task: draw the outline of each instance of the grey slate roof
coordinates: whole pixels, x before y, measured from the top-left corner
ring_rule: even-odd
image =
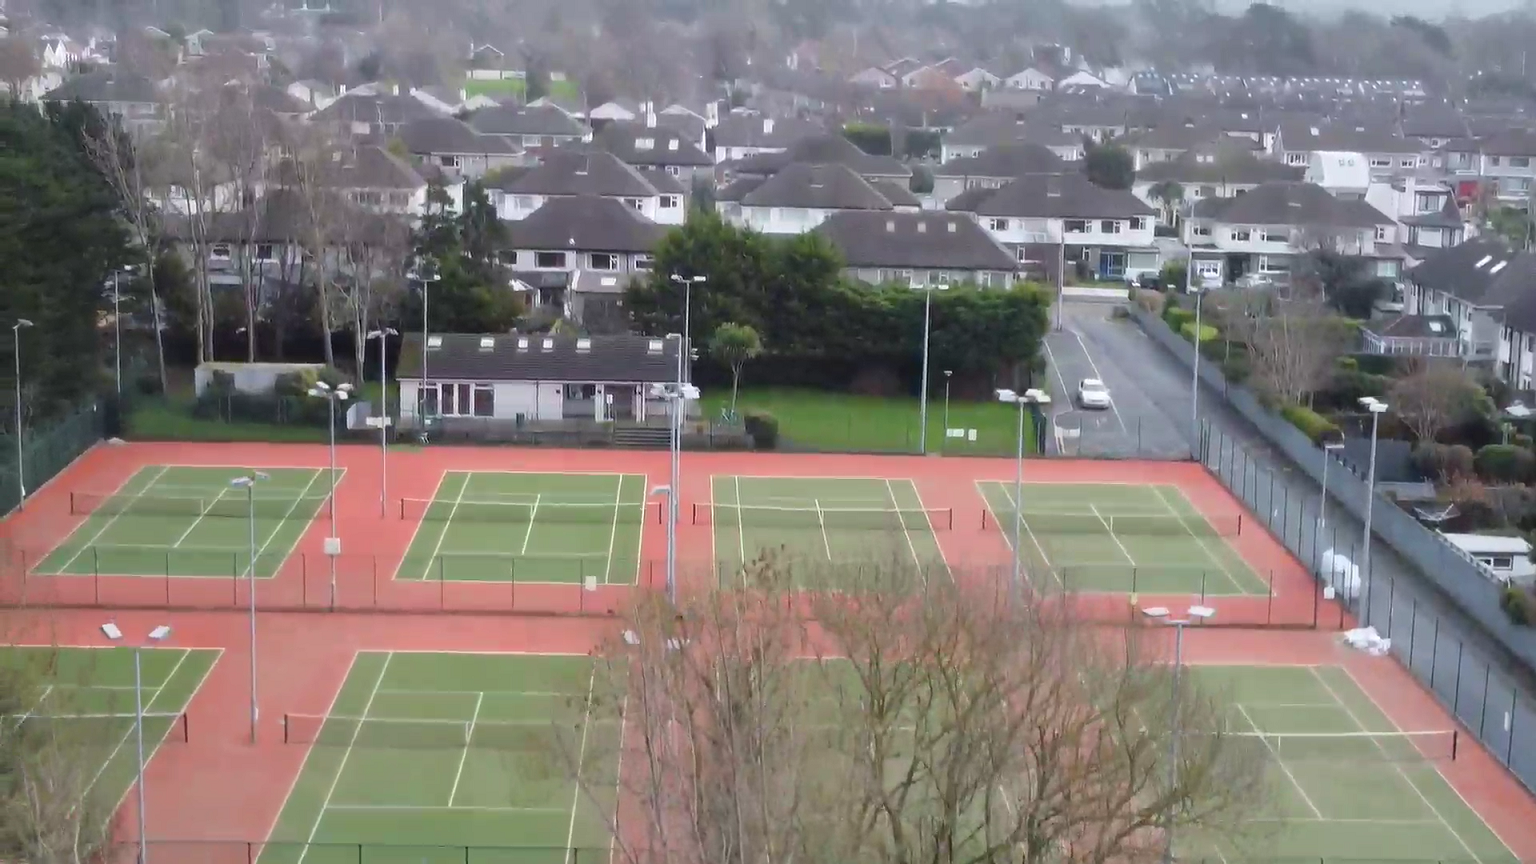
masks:
[[[626,197],[647,197],[659,194],[653,185],[635,169],[611,154],[601,151],[572,152],[556,151],[549,154],[542,164],[523,171],[499,176],[493,185],[511,194],[551,196],[573,196],[580,195]]]
[[[1447,196],[1445,203],[1438,212],[1412,215],[1401,219],[1402,224],[1424,227],[1453,228],[1464,226],[1464,221],[1453,196]]]
[[[667,230],[618,200],[594,196],[552,197],[532,214],[512,226],[510,246],[517,249],[594,251],[601,252],[640,253],[652,251]]]
[[[774,174],[791,164],[799,162],[824,165],[835,164],[845,165],[863,177],[882,177],[909,178],[912,171],[893,157],[866,154],[842,135],[824,133],[803,139],[786,151],[774,153],[759,153],[741,160],[736,165],[736,173],[765,176]]]
[[[1245,193],[1232,198],[1203,199],[1195,204],[1193,215],[1232,224],[1263,225],[1306,225],[1361,228],[1394,224],[1392,219],[1364,201],[1339,199],[1318,185],[1302,182],[1273,182],[1260,185]]]
[[[676,374],[677,341],[627,335],[572,337],[544,334],[429,334],[426,353],[432,378],[477,381],[552,381],[575,382],[651,383],[670,381]],[[411,332],[404,337],[397,376],[406,380],[420,380],[421,334]],[[481,347],[489,339],[490,347]]]
[[[1536,257],[1530,253],[1512,251],[1500,237],[1481,236],[1432,254],[1422,262],[1405,273],[1405,278],[1426,289],[1443,292],[1474,306],[1493,307],[1506,306],[1536,291]]]
[[[946,209],[952,212],[969,212],[984,216],[1023,218],[1124,218],[1155,215],[1157,211],[1128,191],[1103,189],[1094,185],[1080,174],[1033,175],[1017,179],[997,189],[979,187],[968,190],[947,202]]]
[[[313,116],[314,122],[388,124],[403,124],[417,119],[434,118],[440,116],[415,97],[389,94],[347,93]]]
[[[1386,125],[1361,123],[1354,124],[1340,123],[1323,124],[1287,120],[1278,124],[1282,145],[1286,151],[1336,151],[1370,153],[1417,153],[1425,148],[1418,141],[1405,138]]]
[[[1361,328],[1383,337],[1408,338],[1437,338],[1454,340],[1459,337],[1454,321],[1447,315],[1396,315],[1386,318],[1362,322]]]
[[[610,124],[594,137],[593,145],[613,154],[626,163],[637,166],[644,165],[707,166],[713,164],[713,159],[702,151],[694,141],[684,134],[659,122],[657,126],[650,127],[637,123],[615,123]],[[638,146],[642,141],[650,141],[650,147]]]
[[[834,214],[814,230],[826,238],[838,249],[846,264],[851,267],[916,269],[1018,271],[1016,258],[994,240],[972,219],[960,215],[866,211],[845,211]]]
[[[464,122],[452,117],[431,117],[411,121],[400,128],[398,136],[412,154],[456,155],[513,154],[513,148],[501,137],[480,134]]]
[[[894,206],[899,207],[921,207],[921,200],[912,193],[907,185],[885,180],[870,181],[870,186]]]
[[[892,203],[877,191],[862,177],[847,165],[795,163],[778,172],[742,197],[741,202],[745,206],[850,210],[890,210]]]
[[[153,82],[143,75],[118,70],[109,69],[80,74],[70,78],[44,96],[44,100],[61,102],[78,101],[90,103],[151,103],[163,101]]]
[[[767,178],[756,176],[748,176],[737,178],[726,185],[717,189],[714,197],[717,202],[739,202],[748,194],[766,182]]]
[[[565,137],[581,138],[586,132],[585,128],[559,108],[552,105],[519,107],[499,106],[474,112],[468,119],[469,125],[483,134]]]
[[[956,159],[937,167],[934,171],[935,177],[975,177],[1006,178],[1040,174],[1059,174],[1070,170],[1065,161],[1045,146],[1034,143],[1011,143],[990,147],[976,156]]]
[[[1002,144],[1016,143],[1026,140],[1025,114],[999,112],[980,115],[970,120],[943,136],[943,143],[950,145],[991,147]]]
[[[1522,129],[1509,128],[1483,139],[1480,149],[1484,154],[1503,156],[1536,156],[1536,133]]]
[[[1185,184],[1259,184],[1274,181],[1300,181],[1306,170],[1300,166],[1289,166],[1273,160],[1257,158],[1243,145],[1227,145],[1223,142],[1213,147],[1197,147],[1182,153],[1175,159],[1147,164],[1135,175],[1138,181],[1156,182],[1170,180]]]
[[[824,128],[812,122],[795,118],[766,118],[755,115],[734,113],[721,118],[713,132],[714,142],[717,147],[750,147],[766,149],[787,149],[802,139],[825,133]]]

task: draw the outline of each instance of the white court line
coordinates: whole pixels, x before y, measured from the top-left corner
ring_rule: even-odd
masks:
[[[902,512],[901,504],[897,499],[891,479],[886,479],[885,486],[891,507],[895,509],[897,517],[901,524],[902,532],[915,566],[926,583],[926,570],[923,562],[916,550],[914,541]],[[930,523],[930,532],[932,532],[932,527]]]
[[[313,847],[326,810],[330,807],[331,800],[338,786],[362,728],[364,724],[360,721],[354,728],[347,746],[339,762],[338,767],[317,814],[313,825],[297,863],[302,864],[309,849]],[[370,692],[360,717],[365,719],[377,695],[378,689],[385,677],[390,662],[393,658],[395,652],[387,652],[374,686]],[[338,690],[338,695],[346,683],[345,678]],[[319,748],[312,746],[310,752]]]
[[[451,506],[448,516],[444,521],[439,535],[431,553],[426,560],[425,567],[419,581],[429,581],[433,564],[440,554],[447,535],[451,528],[454,517],[460,505],[464,500],[464,496],[473,476],[472,472],[449,472],[460,474],[464,478],[459,492]],[[434,495],[433,504],[437,503],[437,499]]]
[[[625,748],[624,742],[627,725],[628,704],[629,697],[627,691],[620,707],[621,716],[619,731],[618,755],[616,767],[615,800],[613,819],[615,829],[617,828],[617,803],[622,794],[622,784],[623,760]],[[613,830],[610,837],[610,849],[609,864],[613,864],[613,857],[617,848],[617,830]]]
[[[285,512],[282,518],[277,521],[276,526],[267,536],[246,569],[250,579],[258,578],[256,574],[256,565],[286,524],[292,517],[299,504],[306,499],[306,494],[313,485],[324,473],[322,469],[314,469],[315,473],[294,499]],[[289,549],[302,538],[302,533],[295,538]],[[311,520],[318,514],[311,515]]]
[[[572,847],[580,800],[581,784],[580,778],[584,765],[585,754],[591,722],[592,701],[595,688],[596,664],[594,664],[589,683],[583,723],[582,735],[578,750],[578,758],[575,768],[576,779],[573,795],[568,833],[566,862],[570,862],[574,851]]]
[[[938,553],[938,560],[944,566],[946,574],[953,580],[953,571],[948,562],[938,541],[937,534],[930,521],[929,525],[931,538]],[[912,491],[919,506],[927,518],[928,510],[918,489],[916,481],[909,478],[906,482]],[[953,520],[953,513],[951,512],[951,520]]]
[[[456,796],[473,739],[474,730],[482,707],[484,696],[483,692],[478,694],[470,721],[468,725],[465,744],[454,778],[449,797],[448,807],[453,807]]]
[[[110,516],[104,524],[67,560],[54,573],[64,573],[76,561],[83,552],[94,547],[97,540],[133,505],[129,504]],[[167,472],[168,466],[161,465],[159,472],[141,489],[129,497],[136,499],[142,497],[145,491],[153,487],[155,483]],[[107,500],[114,500],[121,492],[114,492]],[[123,485],[127,484],[133,480],[131,476]]]
[[[1040,553],[1043,562],[1052,578],[1062,590],[1066,590],[1065,583],[1051,562],[1042,545],[1029,526],[1028,520],[1020,520],[1020,524],[1024,531],[1030,538],[1032,543]],[[997,484],[1002,490],[1011,508],[1018,512],[1019,503],[1014,499],[1012,490],[998,481],[978,481],[978,485],[983,482],[992,482]],[[1005,542],[1013,555],[1019,555],[1019,550],[1014,549],[1010,530],[1002,530]],[[981,494],[995,522],[1001,525],[990,499],[983,490]],[[1011,530],[1012,522],[1009,526]]]
[[[1312,812],[1317,819],[1321,820],[1323,816],[1322,812],[1308,794],[1298,779],[1273,745],[1270,739],[1254,720],[1242,704],[1237,704],[1239,711],[1254,733],[1258,734],[1261,740],[1278,765],[1300,795],[1303,801]]]
[[[170,549],[180,548],[181,544],[202,522],[217,504],[232,487],[226,486],[221,488],[211,500],[207,500],[206,505],[185,531],[171,544]],[[198,500],[206,500],[206,496],[202,496]]]
[[[1090,505],[1091,512],[1101,523],[1106,529],[1115,545],[1124,556],[1131,567],[1135,568],[1138,564],[1119,538],[1110,522],[1106,520],[1095,505]]]
[[[1391,756],[1371,731],[1327,681],[1315,666],[1312,670],[1314,676],[1361,732],[1366,733],[1388,761],[1392,763],[1394,769],[1441,824],[1468,854],[1474,862],[1481,864],[1482,860],[1459,833],[1449,823],[1418,785],[1408,774],[1400,763],[1392,760]],[[1378,711],[1401,733],[1401,728],[1378,705]],[[1468,809],[1487,827],[1486,822],[1476,810],[1468,805]],[[1445,785],[1450,787],[1448,780]]]
[[[618,480],[617,487],[613,504],[614,509],[613,516],[610,526],[610,533],[603,577],[603,585],[609,584],[620,512],[623,506],[623,491],[625,475],[620,474]],[[672,490],[668,497],[667,504],[670,513],[676,507],[676,503],[672,497],[677,494],[677,490]],[[643,533],[644,511],[643,502],[641,518]],[[680,516],[680,508],[676,508],[675,512]],[[585,575],[584,570],[581,575],[584,583]],[[530,534],[532,526],[530,521]]]
[[[735,475],[735,484],[738,530],[740,549],[741,563],[744,568],[747,561],[744,526],[743,509],[743,499],[741,487],[742,475]]]
[[[825,552],[829,561],[833,560],[827,528],[824,518],[823,512],[818,499],[812,499],[814,503],[815,509],[818,519],[818,524],[820,528],[820,532],[823,538]]]
[[[569,691],[505,690],[466,690],[434,689],[424,690],[389,688],[380,688],[377,692],[381,695],[394,695],[433,696],[437,695],[454,696],[475,696],[479,695],[498,696],[563,697],[572,695]]]
[[[1212,551],[1203,539],[1184,518],[1175,505],[1163,493],[1161,484],[1154,484],[1152,488],[1167,508],[1194,539],[1209,560],[1215,564],[1234,587],[1241,591],[1243,587],[1227,566],[1222,562],[1221,558]],[[1266,586],[1269,593],[1277,597],[1272,586]]]
[[[474,812],[497,813],[531,813],[562,814],[566,811],[562,808],[518,807],[508,806],[418,805],[338,804],[331,804],[326,808],[331,811],[346,812]]]
[[[93,789],[101,777],[116,759],[118,755],[129,740],[134,737],[134,727],[131,723],[129,727],[123,734],[107,758],[96,771],[87,787],[87,791]],[[172,680],[181,667],[187,656],[189,656],[192,649],[184,648],[180,649],[168,649],[171,650],[180,650],[182,653],[173,666],[171,671],[164,680],[158,687],[150,688],[146,687],[145,690],[154,690],[153,696],[145,703],[145,712],[152,710],[154,704],[159,698],[166,684]],[[134,784],[130,783],[128,789],[124,790],[123,797],[126,798],[128,792],[132,790]],[[162,743],[165,736],[169,735],[171,730],[168,728],[162,737]],[[158,750],[160,742],[156,742],[155,749]],[[201,686],[201,680],[198,685]]]
[[[525,531],[525,536],[521,545],[520,554],[526,555],[531,538],[538,511],[539,505],[542,499],[542,493],[536,493],[530,509],[528,525]]]

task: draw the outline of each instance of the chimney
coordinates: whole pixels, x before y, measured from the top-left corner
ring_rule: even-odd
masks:
[[[772,134],[774,130],[774,118],[763,118],[763,134],[768,135]]]
[[[646,107],[645,117],[646,127],[650,129],[656,128],[657,122],[656,114],[650,108],[649,102]]]

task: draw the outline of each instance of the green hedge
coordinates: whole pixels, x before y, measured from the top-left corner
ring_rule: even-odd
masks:
[[[1536,476],[1536,455],[1529,450],[1514,445],[1490,444],[1478,450],[1475,457],[1474,466],[1479,477],[1488,482],[1495,483],[1524,483]]]
[[[752,438],[754,448],[760,450],[771,450],[776,448],[779,436],[779,423],[776,417],[765,411],[749,411],[743,415],[743,424],[746,432]]]
[[[1281,409],[1281,414],[1286,420],[1306,434],[1311,441],[1318,444],[1325,440],[1337,440],[1343,436],[1339,427],[1327,418],[1304,406],[1290,405]]]
[[[1505,586],[1500,597],[1500,606],[1512,623],[1518,626],[1530,626],[1536,622],[1536,599],[1530,590],[1515,584],[1510,584]]]
[[[1175,307],[1167,307],[1164,313],[1164,321],[1176,332],[1182,332],[1185,326],[1193,326],[1195,316],[1193,311]]]
[[[1202,322],[1200,329],[1201,343],[1207,343],[1218,338],[1219,334],[1217,329]],[[1193,343],[1195,340],[1195,323],[1191,320],[1180,327],[1179,332],[1184,339]]]
[[[1444,481],[1471,476],[1475,469],[1474,464],[1475,458],[1472,450],[1464,445],[1449,445],[1430,442],[1418,444],[1412,451],[1411,460],[1414,466],[1427,477]]]

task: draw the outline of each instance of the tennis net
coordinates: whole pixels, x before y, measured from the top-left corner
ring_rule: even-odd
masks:
[[[635,524],[642,521],[661,522],[662,510],[660,501],[588,503],[569,503],[533,501],[517,502],[474,500],[402,498],[399,507],[400,518],[404,520],[434,522],[450,521],[500,523],[525,523],[529,522],[589,524]]]
[[[692,522],[699,525],[722,525],[764,528],[791,528],[824,529],[833,531],[852,530],[896,531],[950,530],[953,526],[953,510],[949,508],[865,508],[834,506],[782,506],[723,503],[701,503],[692,506]]]
[[[54,715],[30,713],[26,714],[0,716],[0,728],[7,730],[7,734],[17,734],[83,745],[101,744],[115,747],[134,728],[136,716],[132,713],[97,713]],[[143,715],[147,737],[163,736],[163,740],[185,744],[190,740],[188,718],[184,712],[170,713],[147,713]]]
[[[1021,514],[1024,529],[1036,535],[1081,534],[1188,537],[1206,538],[1239,536],[1242,530],[1242,514],[1226,516],[1185,516],[1173,514],[1120,514],[1074,511],[1026,511]],[[1015,515],[1010,509],[1004,508],[994,513],[991,509],[982,511],[982,529],[1009,531],[1013,529]]]
[[[1385,763],[1451,761],[1457,757],[1459,742],[1458,730],[1432,731],[1378,733],[1366,732],[1327,733],[1286,733],[1236,732],[1227,734],[1242,748],[1254,751],[1266,759],[1289,763],[1308,762],[1353,763]]]
[[[215,493],[203,496],[147,495],[116,493],[103,494],[87,492],[71,492],[70,497],[70,512],[74,515],[145,516],[186,516],[202,518],[250,518],[253,512],[257,518],[310,520],[329,496],[303,495],[249,498],[245,493],[224,495]]]
[[[441,719],[408,719],[290,714],[283,715],[284,743],[317,746],[415,750],[453,749],[472,749],[559,754],[560,748],[579,743],[583,731],[581,722],[536,721],[524,723],[500,721],[472,721]]]

